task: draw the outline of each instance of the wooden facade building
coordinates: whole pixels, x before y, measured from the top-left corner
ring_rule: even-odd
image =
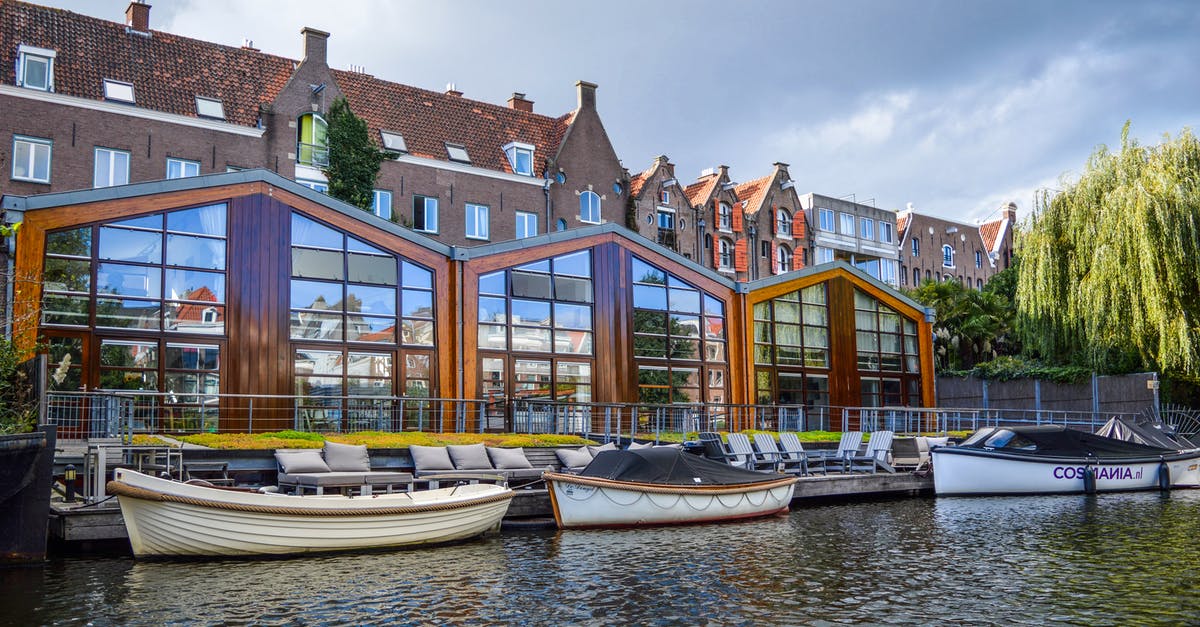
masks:
[[[464,398],[548,398],[579,403],[674,403],[839,406],[934,406],[931,312],[847,263],[836,262],[751,282],[734,281],[613,223],[468,248],[450,246],[321,194],[268,170],[251,170],[74,192],[2,197],[7,221],[18,223],[15,274],[24,278],[14,297],[14,339],[24,347],[39,342],[48,351],[53,389],[151,389],[172,397],[217,394],[232,407],[242,402],[232,395],[275,395],[279,406],[302,404],[309,395]],[[246,430],[243,412],[228,412],[218,426],[221,431]]]

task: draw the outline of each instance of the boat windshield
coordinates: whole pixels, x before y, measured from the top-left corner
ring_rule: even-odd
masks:
[[[989,436],[996,431],[996,427],[985,427],[978,430],[962,443],[961,446],[974,446],[978,445]]]
[[[1032,450],[1036,449],[1036,445],[1033,441],[1010,430],[1006,429],[998,429],[984,442],[983,446],[988,448],[1003,449],[1017,449]]]

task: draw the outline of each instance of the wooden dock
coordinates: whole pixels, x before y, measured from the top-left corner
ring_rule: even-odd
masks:
[[[805,477],[797,484],[792,507],[802,506],[802,502],[821,499],[834,500],[849,500],[933,494],[933,480],[931,475],[916,475],[912,473],[879,473],[875,474],[854,474]],[[56,501],[51,504],[49,530],[55,541],[73,543],[120,540],[125,539],[127,535],[116,498],[96,505],[68,504]],[[554,527],[548,491],[543,488],[518,488],[505,519],[506,528]]]

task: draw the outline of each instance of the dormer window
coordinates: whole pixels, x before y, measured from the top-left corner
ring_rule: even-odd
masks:
[[[135,104],[134,88],[133,84],[109,79],[103,79],[104,95],[105,99]]]
[[[402,135],[398,133],[380,130],[380,134],[383,145],[386,150],[402,153],[407,153],[408,151],[406,143]]]
[[[17,84],[26,88],[53,92],[53,73],[56,51],[21,44],[18,49],[17,72]]]
[[[222,100],[197,96],[195,97],[196,103],[197,115],[202,117],[218,119],[225,119]]]
[[[505,153],[508,159],[514,173],[520,175],[533,176],[533,171],[534,152],[535,147],[531,145],[517,142],[511,142],[503,147]]]
[[[448,156],[450,160],[470,164],[470,158],[466,149],[465,146],[456,144],[446,143],[445,145],[447,150]]]

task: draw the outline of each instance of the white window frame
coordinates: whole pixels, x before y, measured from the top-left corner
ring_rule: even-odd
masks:
[[[225,120],[225,115],[223,107],[223,102],[219,99],[205,97],[196,95],[195,99],[196,103],[197,115],[202,117]]]
[[[393,196],[391,190],[374,189],[372,199],[372,210],[375,215],[386,220],[391,220],[393,213]]]
[[[520,142],[511,142],[502,147],[505,153],[512,169],[515,174],[529,176],[533,176],[533,169],[535,149],[533,145]],[[528,155],[527,169],[519,167],[521,155]]]
[[[327,181],[321,181],[309,179],[296,178],[296,182],[302,185],[320,193],[328,194],[328,185]]]
[[[601,200],[599,195],[589,189],[580,193],[580,211],[579,216],[581,221],[590,224],[601,224]]]
[[[874,220],[866,217],[861,217],[859,221],[859,232],[862,239],[870,240],[874,240],[875,236],[874,229]]]
[[[834,250],[826,247],[815,247],[815,250],[816,264],[820,264],[832,262],[835,260]]]
[[[732,232],[732,214],[733,210],[732,206],[724,202],[720,202],[718,205],[718,230],[725,232]]]
[[[839,232],[844,235],[854,236],[856,232],[855,216],[853,214],[844,212],[839,212]]]
[[[834,232],[836,231],[836,225],[834,219],[834,212],[832,209],[824,208],[818,208],[818,228],[823,231]]]
[[[781,245],[777,247],[776,274],[783,274],[792,270],[793,268],[794,253],[785,246]]]
[[[195,161],[176,158],[168,158],[166,164],[166,179],[172,179],[185,178],[200,175],[200,161]],[[173,165],[178,168],[178,172],[173,175],[172,170]],[[194,168],[194,173],[188,173],[189,167]]]
[[[538,217],[536,213],[529,212],[515,211],[515,218],[516,222],[515,227],[516,239],[522,239],[538,235],[537,219]]]
[[[129,184],[129,179],[131,152],[102,147],[94,147],[93,187],[98,188]],[[116,176],[117,172],[116,164],[118,155],[123,155],[125,159],[123,180]],[[107,181],[101,181],[99,167],[102,157],[108,164],[108,174]]]
[[[133,83],[131,83],[104,78],[103,81],[103,92],[106,100],[136,104],[136,96]]]
[[[886,243],[890,244],[893,243],[893,227],[892,223],[882,220],[878,221],[879,233],[879,241],[882,243]]]
[[[54,92],[54,68],[56,57],[56,50],[42,48],[20,44],[18,48],[18,52],[15,76],[17,85],[25,88],[49,92]],[[46,74],[45,85],[40,86],[27,84],[26,78],[28,67],[28,62],[32,59],[36,59],[46,64]]]
[[[734,246],[732,242],[725,238],[718,238],[719,256],[719,262],[718,269],[723,270],[732,270],[734,266]]]
[[[417,195],[414,200],[413,230],[420,232],[431,233],[438,233],[438,198],[429,196]],[[424,199],[421,210],[424,224],[424,228],[418,228],[417,226],[415,201],[418,197]]]
[[[943,245],[942,249],[943,257],[943,267],[950,268],[955,268],[954,257],[954,250],[952,246],[948,245]]]
[[[474,203],[465,203],[465,237],[469,239],[485,240],[489,239],[489,220],[490,210],[488,206]]]
[[[53,140],[20,135],[13,135],[13,153],[11,177],[14,180],[41,183],[50,183],[52,171],[52,158]],[[17,175],[17,168],[19,164],[17,157],[17,149],[19,143],[28,145],[28,157],[23,165],[27,168],[28,175],[24,176]],[[36,177],[38,156],[44,147],[46,167],[45,166],[46,175],[44,179]]]
[[[776,225],[776,236],[787,238],[792,238],[792,216],[786,209],[782,208],[777,210]]]
[[[662,206],[656,208],[654,224],[658,230],[676,230],[676,212],[674,208]],[[669,226],[663,226],[664,218],[671,223]]]

